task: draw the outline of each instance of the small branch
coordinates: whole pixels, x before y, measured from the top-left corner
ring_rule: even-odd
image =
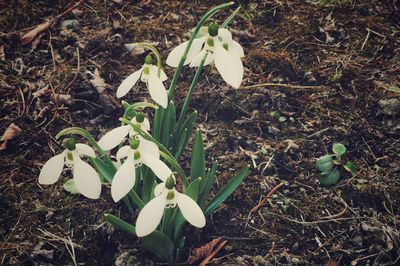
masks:
[[[254,207],[250,212],[254,212],[258,210],[265,202],[269,197],[281,187],[286,183],[281,183],[276,186],[262,199],[259,204]]]

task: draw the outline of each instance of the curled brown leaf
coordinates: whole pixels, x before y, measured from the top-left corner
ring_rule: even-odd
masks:
[[[2,150],[6,149],[7,145],[7,142],[12,139],[19,135],[21,133],[22,129],[19,128],[16,124],[12,123],[11,123],[5,131],[2,137],[1,137],[0,141],[4,142],[0,144],[0,150]]]
[[[49,20],[45,22],[36,26],[36,27],[21,37],[21,41],[22,45],[25,45],[30,43],[41,33],[49,28],[51,24],[51,21]]]

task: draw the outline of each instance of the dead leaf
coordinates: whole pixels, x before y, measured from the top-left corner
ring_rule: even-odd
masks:
[[[136,43],[131,43],[129,44],[125,44],[124,46],[126,50],[128,50],[129,53],[130,51],[131,56],[135,56],[142,55],[145,51],[143,47],[140,47],[135,44]]]
[[[5,58],[4,45],[0,45],[0,60],[5,60]]]
[[[49,28],[51,24],[51,21],[49,20],[45,22],[36,26],[34,29],[25,34],[21,37],[21,41],[22,45],[25,45],[30,43],[41,33]]]
[[[67,94],[56,94],[52,97],[55,101],[59,101],[57,102],[61,104],[72,105],[74,102],[74,100],[71,95]]]
[[[106,89],[108,85],[105,83],[103,78],[101,78],[99,72],[97,68],[96,67],[94,74],[92,75],[93,79],[90,80],[91,83],[96,89],[99,94],[103,93]]]
[[[0,145],[0,150],[2,150],[6,149],[8,141],[14,138],[20,134],[22,130],[16,125],[13,123],[11,123],[5,131],[3,135],[0,140],[0,141],[4,142]]]
[[[326,265],[327,266],[337,266],[337,263],[335,261],[331,260],[330,259]]]
[[[218,238],[213,240],[198,248],[194,248],[191,252],[191,256],[190,254],[188,261],[188,264],[192,264],[197,261],[206,257],[212,252],[215,246],[223,240],[222,236]]]
[[[82,16],[84,12],[77,8],[72,9],[71,11],[74,15],[78,17]]]

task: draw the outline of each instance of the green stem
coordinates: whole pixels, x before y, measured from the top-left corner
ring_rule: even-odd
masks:
[[[209,18],[217,12],[222,9],[230,6],[234,4],[234,2],[227,2],[229,3],[222,4],[215,7],[206,13],[201,19],[194,30],[189,40],[183,55],[181,59],[175,72],[169,88],[169,92],[168,95],[169,99],[171,99],[174,93],[176,86],[177,81],[180,75],[185,61],[188,53],[193,41],[204,24],[208,18]]]
[[[180,113],[180,115],[178,121],[177,127],[176,127],[178,131],[179,132],[181,128],[181,124],[182,124],[187,112],[188,107],[192,97],[194,89],[197,84],[199,78],[204,65],[204,63],[209,53],[210,52],[206,52],[202,59],[191,84],[187,95],[185,99],[184,104]]]
[[[221,26],[221,28],[225,28],[229,26],[229,25],[232,21],[236,15],[237,15],[241,8],[241,6],[239,6],[224,22]]]

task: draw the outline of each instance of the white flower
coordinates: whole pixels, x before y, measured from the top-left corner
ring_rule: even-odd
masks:
[[[122,198],[133,188],[136,179],[135,168],[143,163],[152,170],[157,177],[164,181],[173,173],[164,162],[159,159],[160,153],[157,145],[154,143],[145,139],[139,135],[136,135],[131,141],[131,145],[121,147],[118,151],[116,155],[118,161],[126,157],[126,159],[114,176],[111,185],[111,194],[114,201],[117,202]]]
[[[141,77],[141,80],[147,84],[149,91],[150,95],[154,101],[164,108],[166,108],[168,103],[168,95],[166,90],[162,82],[168,79],[165,73],[161,68],[160,72],[160,76],[158,76],[158,67],[151,64],[151,56],[148,55],[145,60],[145,64],[137,71],[133,73],[124,80],[120,85],[117,90],[117,97],[120,98],[127,94],[133,87]]]
[[[112,149],[124,141],[124,140],[128,135],[132,137],[138,133],[134,131],[134,129],[129,125],[124,125],[113,129],[104,135],[98,142],[99,146],[104,150],[107,151]],[[136,117],[134,117],[131,121],[131,122],[142,129],[142,130],[147,132],[150,131],[150,123],[148,119],[146,118],[141,114]],[[137,122],[140,121],[142,122]]]
[[[136,233],[138,237],[143,237],[153,232],[159,224],[162,218],[164,212],[164,208],[175,208],[177,205],[182,214],[187,221],[194,226],[200,228],[204,227],[206,223],[205,217],[201,209],[195,201],[188,196],[182,193],[179,193],[174,187],[174,179],[170,176],[166,182],[161,183],[156,186],[154,193],[156,197],[146,204],[139,214],[136,223]]]
[[[63,152],[49,159],[43,167],[40,173],[38,183],[45,185],[49,185],[57,182],[62,172],[64,165],[65,164],[73,169],[73,180],[77,190],[86,197],[92,199],[98,199],[101,193],[101,182],[97,173],[89,164],[81,160],[80,156],[85,155],[95,158],[95,154],[94,150],[86,144],[76,144],[70,138],[67,142],[67,147]],[[68,142],[69,140],[70,146],[68,146]]]
[[[184,65],[190,64],[190,67],[198,67],[206,52],[210,52],[209,53],[203,65],[207,65],[214,62],[217,69],[224,81],[235,88],[239,88],[243,78],[243,65],[240,58],[244,56],[243,48],[237,42],[232,39],[232,36],[229,30],[222,28],[218,28],[218,34],[216,34],[215,24],[210,24],[209,28],[209,32],[211,32],[210,28],[214,27],[215,34],[208,33],[201,37],[194,39],[191,47],[187,55]],[[173,67],[177,67],[189,42],[185,42],[172,50],[167,59],[167,64]]]

